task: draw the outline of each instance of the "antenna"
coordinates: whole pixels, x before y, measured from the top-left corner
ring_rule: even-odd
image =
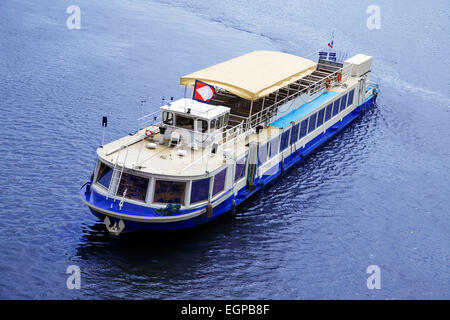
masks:
[[[142,118],[143,110],[143,106],[146,102],[145,98],[141,96],[140,105],[138,112],[139,113],[137,119],[137,131],[141,130],[140,129],[140,119]]]

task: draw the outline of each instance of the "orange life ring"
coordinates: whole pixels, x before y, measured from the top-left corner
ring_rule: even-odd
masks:
[[[326,81],[326,87],[329,89],[331,85],[331,83],[330,78],[327,78]]]
[[[337,79],[339,83],[340,82],[342,81],[342,73],[343,72],[339,71]]]
[[[152,135],[152,131],[150,130],[145,130],[145,135],[149,137]]]

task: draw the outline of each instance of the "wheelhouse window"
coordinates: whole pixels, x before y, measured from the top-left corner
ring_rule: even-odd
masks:
[[[141,201],[145,201],[148,187],[149,179],[142,177],[133,175],[126,173],[122,173],[121,180],[118,189],[117,196],[122,196],[126,188],[127,191],[125,197],[129,199]]]
[[[159,203],[173,203],[180,204],[184,205],[185,201],[186,182],[180,181],[174,181],[156,180],[155,184],[155,188],[153,201]]]
[[[312,115],[311,115],[309,119],[308,133],[312,132],[315,128],[316,127],[316,123],[317,113],[316,113]]]
[[[206,120],[198,119],[197,120],[197,131],[204,133],[207,132],[208,128],[208,122]]]
[[[303,138],[307,133],[308,119],[306,119],[301,122],[300,133],[300,138]]]
[[[169,125],[173,125],[174,123],[174,116],[172,112],[170,112],[164,111],[163,114],[163,123]]]
[[[355,91],[354,89],[350,91],[349,94],[347,104],[349,106],[353,104],[354,91]]]
[[[223,126],[226,127],[228,126],[229,117],[229,113],[227,113],[224,115],[224,118],[223,122],[224,120]]]
[[[216,121],[216,129],[220,129],[222,126],[223,120],[223,116],[219,117]]]
[[[227,169],[226,168],[224,169],[215,175],[214,179],[213,190],[213,196],[223,191],[225,187],[225,182]]]
[[[274,138],[269,142],[270,146],[269,155],[269,159],[270,159],[277,155],[279,151],[280,137],[281,136],[278,136]]]
[[[111,167],[108,166],[102,162],[100,162],[100,165],[97,176],[97,182],[107,188],[109,188],[112,175],[113,171]]]
[[[340,99],[336,99],[338,100],[334,101],[333,106],[333,114],[332,112],[333,117],[337,115],[339,112],[339,105]]]
[[[340,106],[340,111],[342,112],[346,107],[347,95],[346,93],[343,97],[342,95]]]
[[[210,122],[210,129],[214,130],[216,126],[216,119],[212,119]]]
[[[245,164],[246,160],[245,157],[241,158],[242,159],[237,160],[236,164],[234,181],[236,182],[237,181],[244,177],[245,173]]]
[[[323,123],[324,118],[325,108],[323,108],[318,112],[317,127],[320,127]]]
[[[190,203],[194,203],[202,201],[206,201],[208,199],[210,182],[210,178],[204,178],[206,179],[194,180],[192,182],[191,192]]]
[[[282,133],[281,137],[280,146],[280,152],[285,150],[288,147],[289,143],[289,138],[290,130],[286,130],[286,131]]]
[[[194,130],[194,119],[192,118],[179,115],[177,115],[176,120],[176,125],[177,127],[189,130]]]
[[[333,104],[332,103],[330,104],[326,107],[325,120],[325,122],[329,120],[330,120],[332,112],[332,108]]]
[[[294,125],[291,130],[291,134],[290,143],[291,145],[298,141],[298,133],[300,124],[298,123]]]
[[[258,149],[258,153],[259,165],[260,165],[266,162],[267,161],[268,151],[268,143],[263,143],[265,144],[260,145]]]

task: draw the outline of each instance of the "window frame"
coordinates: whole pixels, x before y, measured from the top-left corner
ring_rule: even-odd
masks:
[[[208,201],[210,195],[212,182],[212,177],[206,177],[208,178],[195,179],[191,180],[189,186],[190,184],[189,203],[190,205],[195,204],[193,205],[200,203],[207,201]],[[209,180],[208,185],[206,199],[198,200],[194,202],[192,200],[192,193],[194,189],[193,187],[194,183],[194,182],[201,181],[203,180]]]
[[[333,106],[332,117],[334,117],[338,115],[339,114],[340,106],[340,98],[333,101]],[[337,112],[334,111],[337,110]]]
[[[185,130],[194,131],[195,129],[195,118],[182,115],[177,115],[175,119],[175,127],[180,128]],[[180,126],[179,125],[178,123],[179,119],[187,119],[192,121],[192,128],[188,128]]]
[[[307,136],[308,134],[308,130],[309,118],[305,118],[307,119],[303,119],[300,123],[301,123],[299,133],[299,140]],[[302,135],[302,131],[304,127],[305,129],[305,131],[303,137]]]
[[[308,117],[308,133],[306,134],[309,134],[315,130],[316,129],[317,117],[317,112],[316,112],[312,114]],[[313,121],[314,123],[314,128],[311,129],[311,118],[312,118],[314,117]]]
[[[163,111],[163,115],[162,120],[163,124],[174,126],[175,120],[175,113],[173,112],[167,111]],[[166,115],[171,115],[172,117],[172,123],[168,123],[167,120]]]
[[[155,177],[153,178],[152,187],[152,195],[151,197],[152,203],[156,204],[165,205],[169,204],[169,202],[161,202],[157,201],[156,197],[156,189],[158,181],[170,182],[179,183],[184,183],[185,187],[184,192],[183,198],[182,196],[183,202],[178,204],[185,206],[187,205],[186,196],[189,189],[188,182],[190,181],[184,180],[177,180],[163,179]],[[177,203],[173,203],[171,204],[175,204]]]
[[[317,128],[323,125],[324,123],[325,111],[326,107],[324,107],[317,112],[317,117],[316,128]],[[320,113],[322,112],[322,117],[320,117]],[[321,120],[320,125],[319,122],[320,118]]]
[[[216,173],[212,178],[213,182],[212,183],[211,197],[213,198],[225,191],[227,180],[227,175],[228,171],[226,166],[225,168]],[[223,186],[219,191],[215,192],[214,190],[216,181],[216,177],[220,174],[221,174],[224,173]]]
[[[298,141],[299,137],[300,126],[300,122],[295,124],[294,124],[291,129],[290,143],[288,144],[292,146],[294,144]],[[296,135],[297,136],[293,137],[294,128],[297,127],[296,131]],[[296,139],[293,139],[294,138]]]
[[[98,160],[99,164],[95,174],[94,181],[97,185],[99,185],[106,190],[109,190],[111,186],[111,182],[113,177],[114,171],[114,169],[102,161]],[[106,167],[110,168],[111,172],[111,177],[110,177],[108,186],[103,185],[100,181],[99,183],[99,177],[100,169],[103,164]]]
[[[127,192],[127,196],[126,194],[125,199],[138,202],[141,203],[147,203],[149,199],[148,198],[149,189],[151,188],[151,183],[152,177],[140,175],[130,172],[124,171],[121,176],[121,177],[120,181],[118,181],[116,197],[121,197],[123,196],[123,192],[119,192],[120,188],[123,177],[124,174],[128,175],[132,177],[136,177],[141,179],[145,179],[147,180],[147,184],[146,189],[144,194],[144,198],[143,200],[134,198],[129,198],[128,195],[128,190]]]
[[[326,110],[324,119],[324,123],[325,123],[331,119],[332,118],[333,104],[334,103],[330,103],[326,106]],[[328,119],[327,118],[327,113],[328,115]],[[329,110],[329,114],[328,114],[328,110]]]
[[[347,105],[347,93],[345,94],[340,98],[341,102],[340,103],[340,107],[339,112],[341,112],[345,110],[347,106],[346,103]],[[345,102],[344,100],[345,98]]]

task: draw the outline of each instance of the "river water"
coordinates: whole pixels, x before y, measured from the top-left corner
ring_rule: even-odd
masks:
[[[450,218],[450,193],[449,2],[370,1],[318,3],[314,1],[175,1],[125,0],[121,1],[49,0],[42,3],[28,0],[1,0],[0,5],[0,109],[2,117],[0,134],[0,299],[106,299],[110,298],[159,299],[450,299]],[[139,233],[117,238],[110,236],[79,199],[78,189],[91,174],[95,161],[95,150],[102,141],[101,116],[108,115],[107,141],[116,139],[135,129],[140,99],[145,97],[144,113],[157,110],[163,97],[183,97],[183,89],[178,85],[180,76],[253,50],[276,50],[306,56],[327,45],[333,31],[335,49],[344,55],[362,53],[374,56],[372,72],[382,88],[376,106],[276,183],[238,209],[236,217],[226,217],[203,227],[178,233],[158,234]],[[68,30],[66,8],[77,4],[81,10],[81,30]],[[81,269],[81,289],[68,290],[66,268],[75,264]],[[381,289],[369,290],[366,283],[370,264],[379,266],[381,273]],[[367,29],[368,5],[380,7],[381,29]]]

